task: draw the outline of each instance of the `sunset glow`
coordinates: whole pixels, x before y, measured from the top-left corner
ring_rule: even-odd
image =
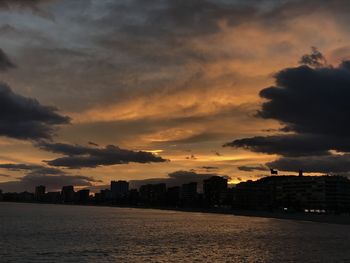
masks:
[[[276,135],[303,134],[304,130],[295,130],[289,119],[283,116],[262,117],[257,114],[265,103],[274,101],[278,97],[260,96],[259,92],[276,84],[276,74],[285,70],[300,67],[300,57],[313,51],[312,47],[321,52],[328,64],[322,66],[341,70],[339,63],[350,58],[350,51],[347,14],[337,3],[304,5],[299,1],[246,1],[208,1],[207,5],[199,1],[156,1],[146,4],[142,1],[83,1],[53,0],[49,1],[37,1],[33,4],[22,4],[18,1],[0,7],[0,26],[1,46],[0,67],[1,81],[8,86],[10,95],[3,99],[8,101],[11,96],[19,101],[16,105],[24,105],[27,98],[36,99],[26,104],[39,105],[38,112],[46,111],[45,120],[26,120],[13,130],[0,127],[1,163],[40,165],[62,169],[63,173],[71,176],[85,175],[95,179],[85,183],[94,187],[106,185],[112,179],[138,180],[167,177],[170,173],[181,170],[204,172],[228,176],[233,183],[269,174],[268,167],[271,163],[282,169],[274,161],[288,157],[294,157],[288,160],[302,165],[297,153],[288,155],[276,145],[277,151],[251,141],[236,142],[241,139],[258,137],[261,141]],[[72,164],[72,153],[60,150],[58,144],[82,150],[73,160],[88,160],[98,158],[90,152],[121,154],[145,153],[144,159],[104,160],[100,163]],[[32,172],[21,169],[3,169],[0,173],[0,189],[17,191],[17,185],[10,182],[20,180]],[[347,149],[335,149],[331,144],[327,150],[332,156],[347,158]],[[327,173],[333,170],[320,168],[308,171],[312,173]],[[284,168],[285,173],[296,172],[299,167]],[[33,123],[37,125],[30,135],[26,128]],[[187,14],[189,8],[196,14]],[[201,167],[213,167],[206,170]]]

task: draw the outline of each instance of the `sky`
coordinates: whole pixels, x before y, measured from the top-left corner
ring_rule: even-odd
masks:
[[[134,188],[144,183],[161,181],[173,185],[191,181],[200,181],[212,175],[227,176],[232,184],[269,175],[269,168],[278,169],[281,174],[295,173],[300,169],[309,174],[350,174],[350,109],[348,102],[350,95],[350,37],[349,20],[350,2],[343,0],[324,1],[319,0],[112,0],[0,0],[0,188],[4,191],[32,191],[36,185],[45,184],[49,190],[58,190],[65,184],[94,190],[105,187],[112,180],[128,180]]]

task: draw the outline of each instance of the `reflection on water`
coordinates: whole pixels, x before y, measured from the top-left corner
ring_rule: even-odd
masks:
[[[350,262],[350,226],[306,222],[298,221],[243,217],[229,215],[207,214],[135,209],[29,204],[16,204],[0,203],[0,262]]]

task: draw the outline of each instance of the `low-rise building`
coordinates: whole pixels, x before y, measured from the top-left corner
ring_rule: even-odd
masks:
[[[47,192],[45,196],[45,201],[51,203],[57,203],[61,202],[61,192]]]
[[[298,211],[311,211],[334,212],[339,212],[350,211],[350,179],[340,176],[304,176],[274,176],[266,177],[256,181],[251,181],[239,183],[234,189],[233,208],[254,209],[260,209],[267,210],[276,209]]]

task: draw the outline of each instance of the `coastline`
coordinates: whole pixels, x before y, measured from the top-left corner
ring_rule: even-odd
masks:
[[[20,204],[57,205],[80,206],[86,206],[119,208],[145,209],[167,211],[172,211],[190,213],[220,214],[224,215],[241,216],[249,217],[266,218],[288,220],[304,221],[308,222],[323,223],[333,224],[350,225],[350,214],[341,214],[337,215],[333,214],[309,214],[297,212],[288,212],[270,211],[248,210],[234,210],[226,208],[192,208],[170,207],[160,207],[120,205],[112,204],[90,204],[68,203],[51,203],[29,202],[0,202],[1,203],[16,203]]]
[[[131,208],[152,209],[170,211],[186,212],[195,213],[219,214],[237,216],[239,216],[265,218],[288,220],[305,221],[309,222],[322,223],[337,224],[346,225],[350,225],[350,214],[342,214],[338,215],[330,214],[310,214],[295,212],[296,213],[287,212],[269,211],[247,210],[216,209],[203,209],[171,208],[149,207],[134,207],[116,206],[118,207]]]

